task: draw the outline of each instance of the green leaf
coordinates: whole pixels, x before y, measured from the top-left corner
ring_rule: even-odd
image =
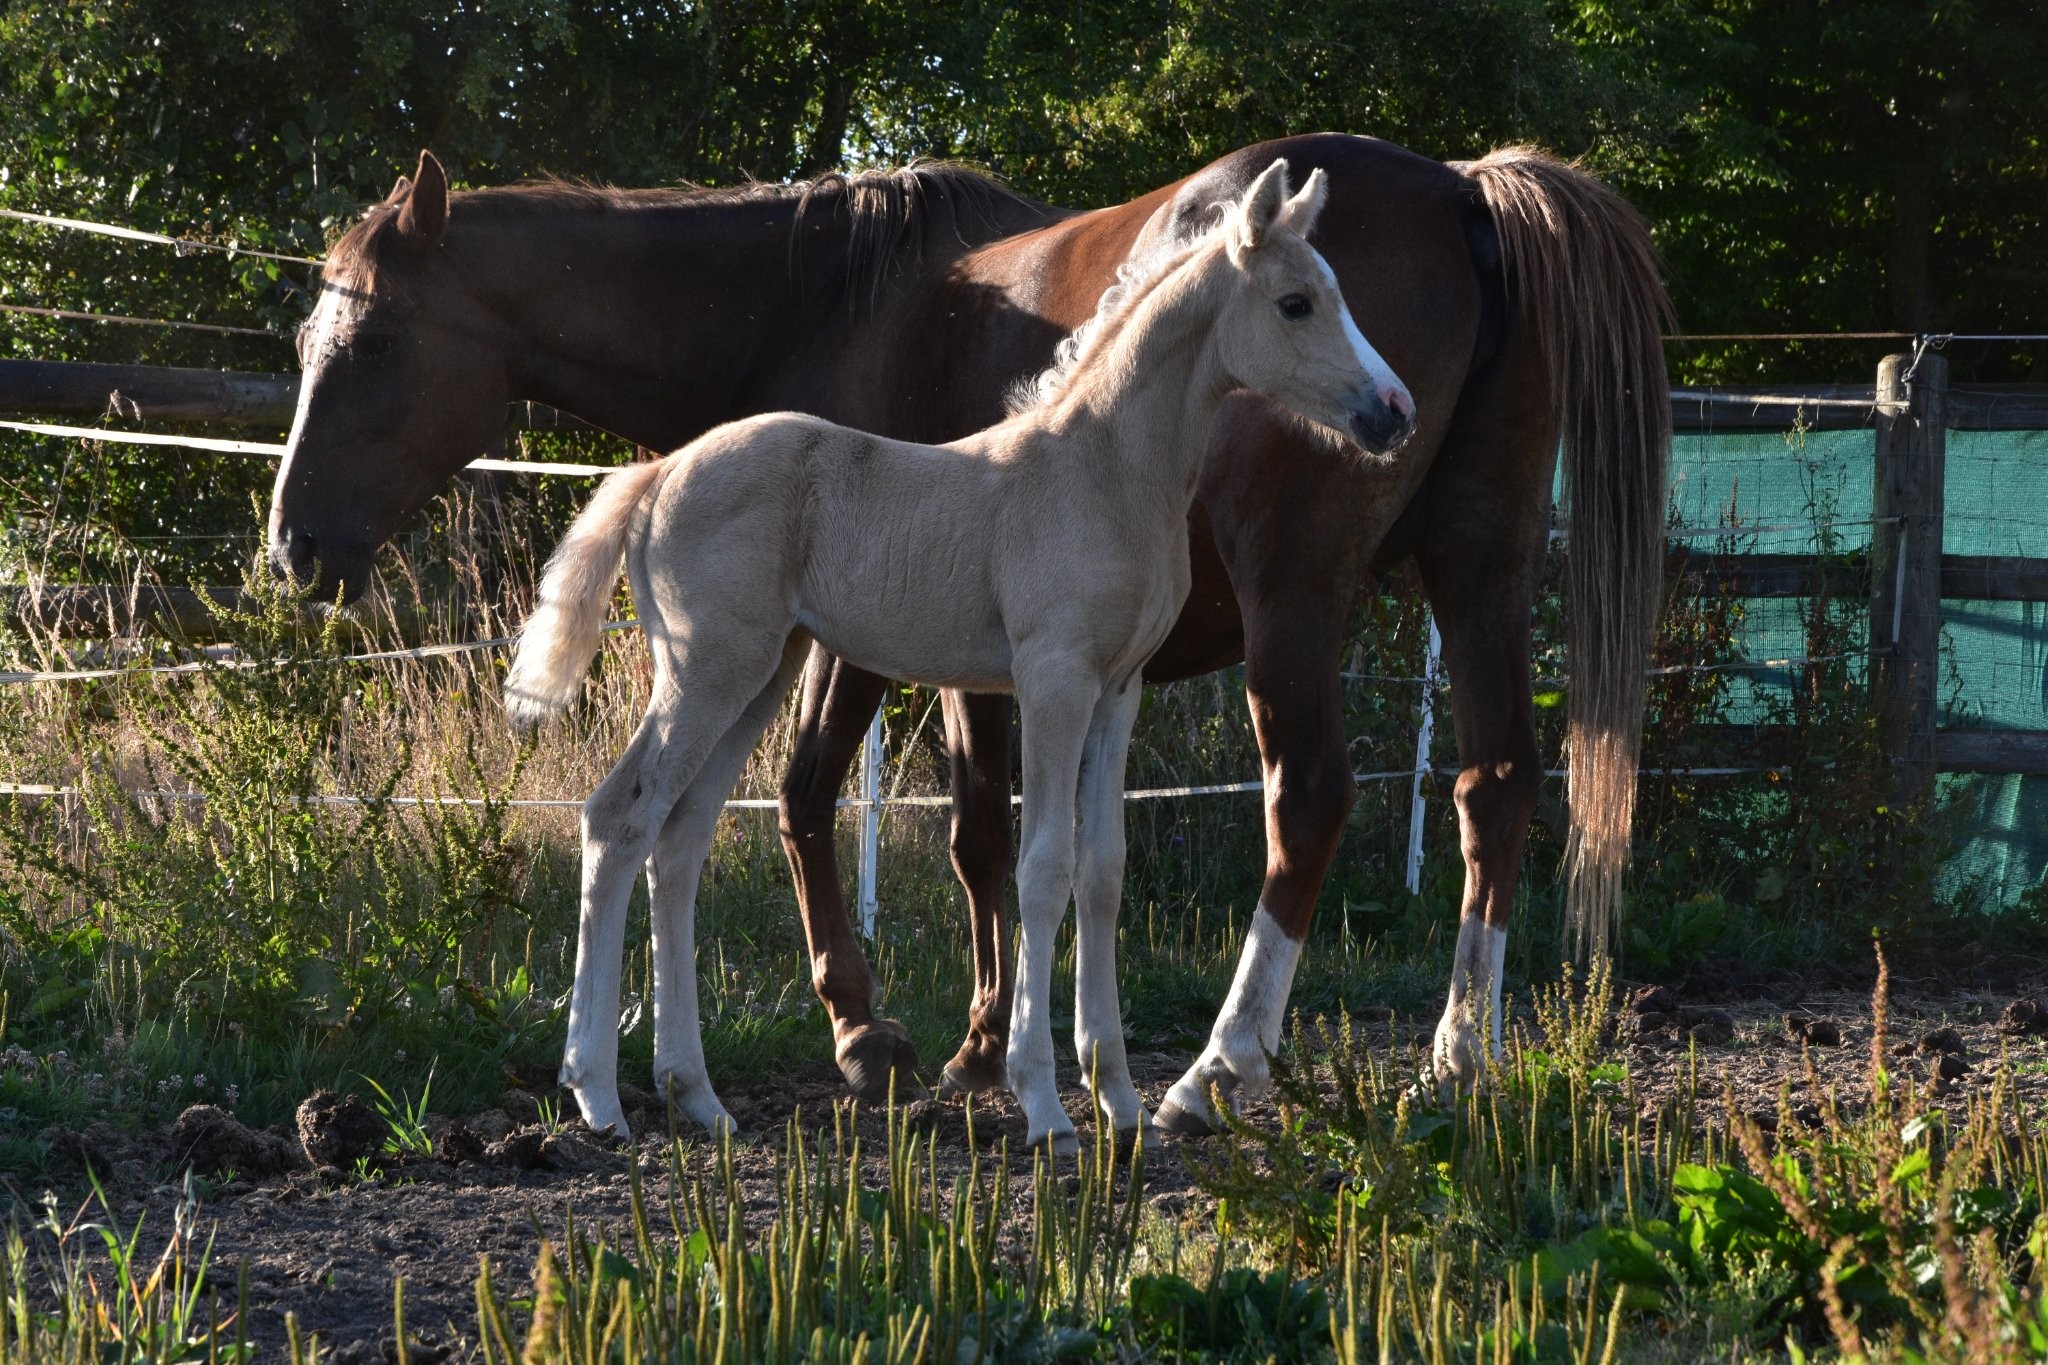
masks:
[[[1931,1153],[1928,1148],[1922,1147],[1907,1154],[1897,1162],[1891,1173],[1892,1183],[1903,1185],[1916,1182],[1927,1172],[1931,1165]]]

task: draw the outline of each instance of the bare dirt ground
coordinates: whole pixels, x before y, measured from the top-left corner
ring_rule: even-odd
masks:
[[[144,1249],[160,1248],[186,1189],[180,1175],[187,1164],[239,1172],[206,1190],[200,1217],[213,1226],[213,1260],[224,1309],[233,1306],[237,1266],[247,1261],[253,1340],[269,1346],[283,1342],[285,1313],[338,1349],[340,1363],[391,1358],[392,1279],[402,1276],[416,1361],[468,1355],[479,1258],[489,1256],[500,1291],[526,1295],[541,1236],[558,1239],[571,1208],[580,1228],[628,1224],[631,1162],[638,1162],[650,1204],[664,1211],[670,1190],[664,1136],[644,1136],[631,1151],[604,1145],[571,1128],[551,1135],[537,1123],[533,1096],[513,1090],[502,1109],[435,1124],[437,1155],[387,1160],[371,1179],[357,1177],[346,1149],[351,1117],[328,1105],[301,1134],[251,1132],[217,1111],[188,1111],[176,1127],[135,1137],[103,1125],[51,1132],[54,1177],[75,1209],[84,1162],[101,1174],[122,1227],[145,1218]],[[1681,1094],[1696,1064],[1701,1122],[1718,1122],[1724,1082],[1746,1113],[1774,1122],[1781,1085],[1791,1084],[1795,1110],[1819,1102],[1806,1073],[1809,1054],[1822,1087],[1852,1105],[1867,1097],[1872,1023],[1868,993],[1738,981],[1739,974],[1617,994],[1617,1050],[1646,1109]],[[2028,1006],[2045,984],[1980,990],[1894,988],[1886,1063],[1894,1075],[1936,1087],[1942,1103],[1958,1108],[2008,1061],[2018,1102],[2031,1114],[2048,1109],[2048,1012]],[[735,1162],[752,1214],[769,1218],[783,1127],[800,1109],[807,1128],[826,1123],[845,1096],[835,1071],[821,1063],[796,1074],[724,1083],[720,1092],[752,1141],[737,1148]],[[1164,1219],[1202,1221],[1211,1210],[1190,1176],[1189,1148],[1171,1143],[1146,1169],[1146,1202]],[[1000,1093],[976,1100],[975,1139],[988,1161],[1008,1139],[1014,1189],[1032,1178],[1019,1111]],[[960,1102],[923,1100],[910,1117],[936,1134],[942,1181],[966,1169],[966,1114]],[[1154,1051],[1131,1058],[1140,1089],[1154,1105],[1191,1058]],[[1427,1028],[1379,1021],[1365,1025],[1372,1044],[1405,1065]],[[1094,1131],[1077,1071],[1062,1078],[1069,1108],[1086,1142]],[[870,1161],[886,1147],[882,1116],[864,1110],[854,1122]],[[16,1198],[38,1205],[41,1191],[17,1188]],[[358,1141],[381,1137],[381,1125],[353,1134]],[[637,1127],[657,1128],[647,1110]]]

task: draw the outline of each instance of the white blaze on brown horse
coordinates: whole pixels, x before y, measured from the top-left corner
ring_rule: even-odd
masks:
[[[1033,202],[971,172],[941,165],[719,191],[628,191],[553,184],[451,193],[431,157],[335,249],[324,286],[347,296],[306,361],[305,395],[272,505],[272,564],[326,600],[361,591],[374,549],[502,431],[507,399],[547,402],[648,448],[671,449],[734,417],[789,408],[905,440],[945,442],[998,422],[1016,385],[1043,370],[1130,260],[1148,260],[1197,234],[1275,158],[1332,175],[1331,198],[1313,237],[1376,346],[1416,395],[1419,426],[1395,460],[1361,461],[1357,447],[1248,394],[1227,399],[1209,433],[1189,528],[1191,590],[1174,628],[1143,670],[1147,682],[1189,677],[1240,662],[1265,776],[1267,872],[1232,1010],[1183,1093],[1258,1085],[1263,1061],[1237,1076],[1223,1037],[1274,1037],[1297,955],[1354,797],[1338,663],[1359,586],[1412,560],[1442,633],[1459,764],[1455,795],[1466,875],[1451,985],[1434,1053],[1440,1075],[1470,1079],[1484,1066],[1526,833],[1543,777],[1530,694],[1531,627],[1561,442],[1570,520],[1569,903],[1588,950],[1600,951],[1626,863],[1645,659],[1660,586],[1668,413],[1659,329],[1667,306],[1646,229],[1628,205],[1579,169],[1520,147],[1450,166],[1371,138],[1315,133],[1247,147],[1134,201],[1081,214]],[[873,982],[848,913],[832,840],[835,803],[886,682],[819,649],[811,657],[781,815],[817,989],[832,1021],[837,1060],[856,1094],[877,1100],[916,1059],[902,1028],[873,1014]],[[966,889],[976,981],[964,1041],[943,1070],[949,1089],[1002,1084],[1013,981],[1004,896],[1011,863],[1012,705],[1007,697],[948,691],[943,698],[952,775],[954,864]]]
[[[1006,1077],[1026,1112],[1029,1141],[1072,1150],[1075,1136],[1055,1089],[1050,996],[1055,937],[1071,898],[1078,906],[1075,1044],[1104,1119],[1126,1134],[1149,1125],[1126,1063],[1113,955],[1124,864],[1123,772],[1145,664],[1177,619],[1189,586],[1187,518],[1207,432],[1225,395],[1243,388],[1389,455],[1413,429],[1413,399],[1353,324],[1333,275],[1305,238],[1325,198],[1320,170],[1290,198],[1284,162],[1274,162],[1208,232],[1129,279],[1033,404],[990,429],[941,448],[890,440],[797,414],[773,414],[721,427],[661,462],[613,476],[551,559],[505,684],[508,712],[524,724],[564,709],[581,691],[622,555],[655,667],[650,707],[625,755],[585,805],[582,915],[563,1075],[592,1128],[624,1127],[616,1080],[620,972],[628,898],[640,864],[648,863],[656,941],[656,1083],[696,1122],[729,1126],[706,1073],[694,1010],[693,895],[721,805],[813,641],[875,674],[980,692],[1014,692],[1024,717],[1023,847],[1017,871],[1022,927]]]

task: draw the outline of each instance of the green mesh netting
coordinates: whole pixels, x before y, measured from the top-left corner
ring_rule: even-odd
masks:
[[[1677,521],[1692,527],[1798,525],[1798,530],[1757,530],[1724,542],[1692,541],[1698,548],[1754,553],[1849,552],[1868,546],[1875,434],[1871,431],[1680,433],[1674,444],[1672,503]],[[1950,600],[1943,602],[1943,724],[2048,729],[2048,604]],[[1947,437],[1944,553],[2048,557],[2048,431],[1950,431]],[[1990,905],[2007,905],[2041,881],[2048,866],[2048,777],[1944,774],[1939,787],[1961,818],[1965,842],[1944,870],[1947,891],[1980,893]],[[1806,652],[1799,602],[1754,599],[1746,603],[1740,650],[1746,658],[1797,658]],[[1782,696],[1792,683],[1793,670],[1762,670],[1741,675],[1733,719],[1761,719],[1773,694]]]

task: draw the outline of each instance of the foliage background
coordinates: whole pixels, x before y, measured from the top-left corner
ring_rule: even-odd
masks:
[[[1112,0],[1009,6],[982,0],[701,0],[618,3],[259,0],[10,0],[0,11],[0,204],[314,257],[429,146],[463,185],[560,175],[629,184],[773,180],[930,154],[976,162],[1046,200],[1091,205],[1129,198],[1255,139],[1322,127],[1372,133],[1450,160],[1520,140],[1586,159],[1650,217],[1687,333],[2048,331],[2048,11],[2012,0]],[[0,581],[233,581],[253,547],[271,468],[243,457],[94,448],[0,433]],[[0,303],[268,328],[275,339],[63,322],[0,312],[0,356],[291,370],[288,336],[307,306],[304,267],[120,242],[0,221]],[[1674,342],[1674,378],[1698,382],[1864,381],[1894,341]],[[1955,383],[2048,379],[2048,345],[1976,342],[1947,348]]]
[[[557,174],[627,184],[772,180],[929,154],[982,163],[1031,195],[1084,206],[1125,200],[1256,139],[1323,128],[1375,134],[1449,160],[1524,140],[1588,160],[1652,219],[1688,332],[2039,332],[2048,313],[2048,16],[2024,0],[1289,0],[1081,0],[1019,7],[982,0],[699,0],[617,3],[264,0],[11,0],[0,12],[0,204],[314,256],[429,146],[465,185]],[[0,228],[0,303],[289,330],[306,310],[304,269],[9,225]],[[216,536],[240,530],[268,475],[244,459],[68,461],[51,442],[0,439],[0,522],[70,528],[79,508],[126,536]],[[291,370],[284,342],[0,315],[0,356]],[[1885,343],[1680,344],[1672,362],[1690,380],[1865,380]],[[2043,378],[2048,348],[1976,343],[1951,349],[1956,381]],[[36,535],[0,536],[0,569],[17,568]]]
[[[1028,193],[1076,205],[1116,202],[1176,177],[1247,141],[1321,127],[1373,134],[1452,160],[1521,139],[1587,158],[1651,215],[1690,331],[2038,331],[2047,298],[2048,17],[2025,1],[1798,0],[1131,0],[1011,6],[976,0],[732,0],[579,5],[516,0],[484,7],[402,1],[228,0],[199,7],[170,0],[11,0],[0,24],[0,206],[90,217],[311,255],[429,146],[469,185],[555,173],[629,184],[795,177],[842,165],[950,155],[985,164]],[[283,326],[303,307],[290,279],[261,262],[191,259],[9,228],[0,244],[0,299],[40,305]],[[6,354],[198,360],[285,369],[273,345],[124,332],[119,338],[10,321]],[[1680,360],[1717,374],[1814,373],[1806,355],[1774,349],[1706,351]],[[2041,354],[1991,351],[1959,358],[1979,378],[2040,377]]]

